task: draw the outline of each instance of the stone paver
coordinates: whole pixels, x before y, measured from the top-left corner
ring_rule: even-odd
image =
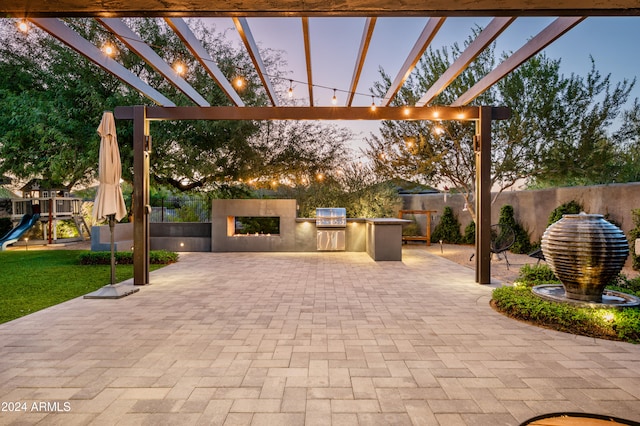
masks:
[[[496,314],[489,305],[492,286],[475,285],[473,271],[426,252],[419,247],[405,247],[402,262],[373,262],[365,253],[184,253],[179,263],[151,273],[152,284],[121,300],[76,299],[0,326],[0,424],[118,424],[235,425],[517,425],[534,416],[548,412],[577,411],[605,414],[640,421],[640,346],[586,338],[529,326]]]

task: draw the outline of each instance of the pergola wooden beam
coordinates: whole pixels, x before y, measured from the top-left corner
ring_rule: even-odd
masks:
[[[637,0],[514,0],[507,1],[477,0],[464,2],[437,0],[352,0],[330,1],[264,0],[236,0],[232,2],[225,0],[115,0],[103,1],[69,0],[58,1],[48,0],[5,0],[0,3],[0,12],[1,16],[24,17],[93,17],[97,16],[110,17],[118,16],[123,17],[231,17],[235,16],[246,17],[339,16],[351,17],[356,16],[472,16],[574,16],[578,15],[593,16],[640,16],[640,5]]]
[[[244,103],[228,80],[216,64],[216,62],[210,55],[193,33],[184,20],[180,18],[164,18],[167,23],[199,62],[216,82],[221,89],[234,105],[239,106],[244,106]]]
[[[549,25],[508,58],[501,63],[493,70],[450,105],[453,106],[462,106],[468,104],[498,81],[514,70],[524,62],[536,54],[586,18],[587,17],[560,17],[555,20]]]
[[[255,69],[261,80],[272,105],[277,106],[279,105],[277,96],[272,85],[265,66],[256,43],[254,39],[247,21],[246,18],[233,18],[234,23],[243,42],[246,47],[254,65]]]
[[[246,107],[242,108],[232,107],[146,107],[146,120],[403,120],[407,121],[418,120],[448,120],[471,121],[480,119],[480,107],[473,106],[457,107],[432,106],[434,107],[379,107],[374,110],[369,107]],[[510,109],[506,107],[491,107],[491,120],[502,120],[510,118]],[[115,116],[119,119],[133,119],[133,107],[123,107],[115,108]]]
[[[159,105],[168,106],[175,106],[174,103],[120,64],[105,54],[97,47],[74,31],[57,18],[31,18],[30,21],[88,59],[126,84],[132,87],[149,99]]]
[[[347,106],[351,106],[357,89],[357,87],[365,61],[371,39],[377,18],[373,17],[368,17],[366,20],[356,62],[348,95]]]
[[[423,106],[429,104],[434,98],[448,87],[468,66],[475,59],[517,18],[514,17],[498,17],[493,19],[454,62],[438,79],[421,98],[416,104],[416,106]]]
[[[381,106],[388,106],[409,76],[422,55],[435,36],[438,31],[444,22],[446,18],[442,17],[438,18],[432,16],[428,21],[394,80],[381,102]]]
[[[307,75],[307,81],[309,97],[309,106],[314,107],[313,84],[312,74],[311,55],[310,37],[309,30],[309,17],[302,17],[302,28],[304,45],[305,53],[305,59]]]
[[[183,93],[197,105],[205,107],[210,105],[196,90],[177,74],[173,68],[168,64],[144,41],[119,18],[98,18],[99,22],[113,33],[118,39],[150,65],[154,69]]]

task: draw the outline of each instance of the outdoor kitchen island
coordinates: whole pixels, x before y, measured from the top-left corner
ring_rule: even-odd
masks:
[[[402,225],[411,221],[397,218],[347,218],[344,209],[336,208],[318,209],[318,218],[296,218],[296,199],[221,199],[212,201],[212,252],[248,252],[273,251],[296,252],[333,251],[366,252],[376,261],[402,261]],[[278,233],[246,233],[238,232],[238,218],[261,218],[278,218]]]

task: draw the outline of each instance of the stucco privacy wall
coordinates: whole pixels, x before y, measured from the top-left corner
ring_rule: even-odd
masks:
[[[636,183],[600,185],[584,187],[569,187],[524,191],[509,191],[501,193],[492,206],[492,223],[498,223],[501,206],[508,204],[513,206],[516,219],[528,229],[532,242],[540,239],[547,226],[547,222],[550,214],[555,208],[564,203],[575,200],[582,204],[585,212],[607,215],[621,226],[626,235],[634,226],[630,210],[640,208],[640,182]],[[445,206],[450,206],[457,216],[462,226],[461,233],[471,220],[469,213],[464,210],[464,200],[461,194],[448,194],[445,203],[444,194],[417,194],[415,195],[403,195],[405,209],[436,210],[432,227],[437,224]],[[423,221],[418,221],[421,226]]]

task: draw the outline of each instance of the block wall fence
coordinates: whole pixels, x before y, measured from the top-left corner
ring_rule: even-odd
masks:
[[[568,187],[537,190],[515,191],[506,191],[499,194],[496,200],[492,205],[492,223],[498,222],[501,207],[508,204],[514,207],[514,217],[529,231],[532,242],[538,241],[546,229],[549,216],[554,209],[564,203],[574,200],[582,204],[586,213],[607,215],[619,224],[627,236],[634,227],[631,210],[640,208],[640,182],[635,183],[600,185],[581,187]],[[440,194],[425,194],[403,195],[403,208],[409,210],[434,210],[439,213],[433,215],[432,228],[438,223],[445,206],[451,207],[461,223],[461,233],[471,221],[471,215],[464,208],[464,200],[461,194],[448,194],[445,203],[444,194]],[[422,221],[417,221],[422,226]]]

